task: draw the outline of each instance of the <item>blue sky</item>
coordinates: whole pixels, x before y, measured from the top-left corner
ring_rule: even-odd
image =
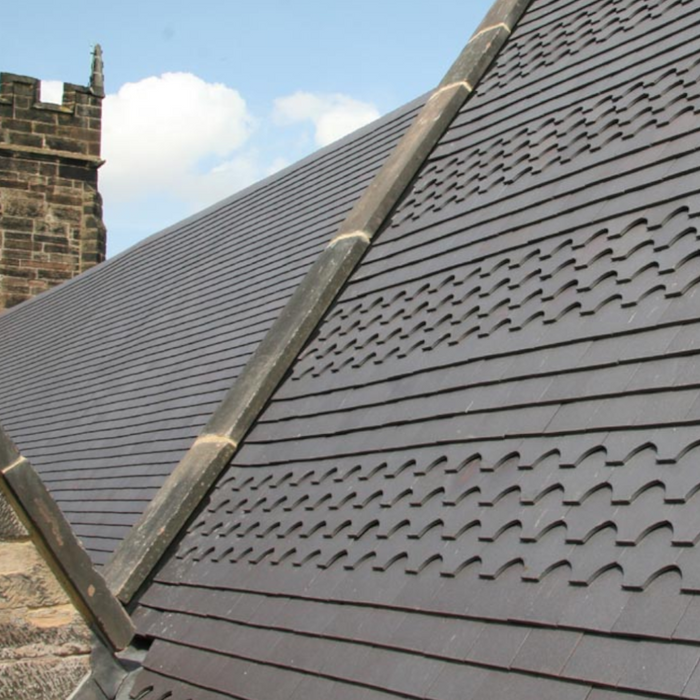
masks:
[[[198,4],[149,0],[35,1],[14,4],[11,12],[3,13],[0,49],[0,70],[33,76],[45,80],[87,84],[92,43],[101,42],[105,57],[106,86],[104,151],[109,163],[100,171],[111,255],[191,213],[304,156],[350,129],[389,111],[435,86],[491,5],[491,0],[441,0],[432,3],[388,0],[337,2],[314,0],[202,1]]]

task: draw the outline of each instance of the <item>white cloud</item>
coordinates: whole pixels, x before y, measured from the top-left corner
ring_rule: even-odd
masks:
[[[211,168],[208,172],[200,174],[190,174],[184,178],[180,188],[186,192],[191,200],[204,206],[218,201],[233,194],[260,179],[265,175],[259,165],[259,159],[255,151],[251,151],[226,160]]]
[[[273,116],[277,124],[292,124],[307,121],[311,121],[315,128],[315,141],[318,146],[324,146],[377,119],[381,115],[372,103],[363,102],[342,94],[322,95],[299,91],[291,95],[275,99]]]
[[[257,174],[245,158],[226,160],[246,143],[253,129],[253,120],[243,99],[237,91],[222,84],[211,84],[190,73],[167,73],[157,77],[149,77],[139,82],[126,84],[115,94],[108,95],[104,101],[103,124],[103,154],[107,162],[101,172],[101,187],[107,201],[117,202],[139,199],[157,194],[173,194],[201,205],[210,203],[253,181]],[[203,161],[220,163],[224,164],[203,169]]]
[[[163,211],[163,221],[154,227],[162,227],[181,217],[214,203],[257,181],[282,169],[308,151],[309,134],[304,133],[300,147],[299,133],[308,131],[304,125],[311,125],[316,146],[323,146],[377,118],[380,112],[372,105],[341,94],[324,95],[300,92],[275,100],[272,113],[257,121],[253,118],[243,98],[236,90],[221,84],[208,83],[191,73],[168,73],[123,85],[116,94],[107,95],[103,104],[103,156],[107,162],[100,172],[100,188],[104,197],[106,222],[110,231],[110,247],[112,254],[133,241],[133,237],[123,236],[124,222],[141,221],[149,211],[149,228],[156,211]],[[274,128],[290,124],[300,125],[291,139],[288,131]],[[48,94],[56,94],[57,87],[50,85]]]

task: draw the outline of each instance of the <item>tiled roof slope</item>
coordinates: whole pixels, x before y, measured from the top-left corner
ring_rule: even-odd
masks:
[[[32,461],[97,564],[104,562],[190,446],[310,266],[412,120],[420,100],[276,176],[139,245],[89,273],[0,317],[0,417],[23,454]]]
[[[700,211],[700,3],[680,0],[535,0],[492,70],[447,133],[370,252],[146,593],[134,615],[142,633],[154,641],[132,695],[140,700],[244,698],[248,700],[528,699],[615,700],[639,697],[700,698],[700,383],[700,251],[697,221]]]

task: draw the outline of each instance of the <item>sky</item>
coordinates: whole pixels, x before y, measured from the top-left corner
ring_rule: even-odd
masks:
[[[436,0],[432,2],[385,0],[258,0],[254,2],[207,0],[186,3],[175,0],[62,0],[31,0],[3,13],[0,35],[0,71],[32,76],[45,81],[44,100],[60,100],[60,82],[88,84],[92,47],[99,42],[104,50],[106,97],[103,104],[103,166],[99,172],[108,236],[108,255],[114,255],[146,237],[279,170],[435,87],[491,5],[492,0]]]

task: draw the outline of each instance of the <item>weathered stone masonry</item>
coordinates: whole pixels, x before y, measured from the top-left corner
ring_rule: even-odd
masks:
[[[89,669],[89,656],[92,637],[75,608],[71,605],[62,589],[4,499],[0,499],[0,700],[65,700]]]
[[[103,260],[105,256],[105,228],[102,221],[102,201],[98,189],[98,169],[102,163],[100,151],[103,86],[101,52],[97,47],[90,85],[85,87],[65,83],[62,105],[40,102],[40,80],[6,73],[0,74],[0,310],[8,308],[74,276]]]

